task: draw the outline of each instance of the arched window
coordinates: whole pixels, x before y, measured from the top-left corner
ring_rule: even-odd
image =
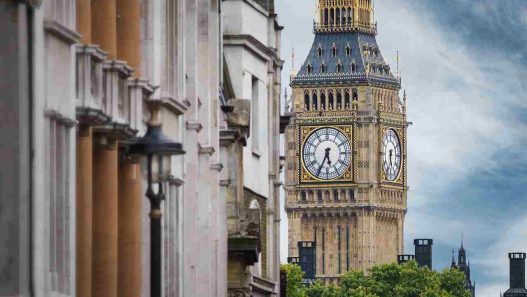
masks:
[[[334,95],[332,90],[330,90],[329,93],[328,97],[329,97],[330,106],[331,105],[333,105],[334,101]]]
[[[330,10],[330,17],[329,21],[330,25],[333,25],[334,23],[335,15],[334,10],[332,7]]]
[[[317,53],[319,58],[323,57],[322,56],[322,49],[320,44],[319,47],[317,49]]]
[[[310,74],[312,73],[312,66],[313,65],[309,64],[307,66],[307,73]]]
[[[351,47],[348,45],[350,44],[347,45],[345,51],[346,49],[346,56],[350,56],[351,54]]]
[[[349,191],[349,198],[350,202],[355,202],[355,197],[354,192],[351,188]]]
[[[338,202],[339,200],[339,194],[338,190],[333,190],[333,197],[335,202]]]
[[[309,93],[305,93],[304,100],[304,102],[305,110],[308,111],[310,110],[310,102]]]
[[[325,91],[322,90],[320,94],[320,99],[321,101],[323,111],[325,108],[326,96]]]
[[[326,8],[325,7],[324,12],[323,21],[326,26],[328,25],[328,9]]]
[[[317,199],[319,203],[323,203],[324,199],[323,201],[323,195],[322,191],[317,191]]]
[[[339,63],[338,63],[336,68],[337,72],[337,73],[341,73],[342,71],[342,65]]]
[[[301,201],[305,202],[306,200],[307,202],[307,195],[305,191],[302,191],[300,197],[301,195]]]
[[[335,57],[336,57],[337,53],[337,49],[335,43],[332,45],[332,56]]]
[[[312,104],[312,108],[313,110],[317,110],[318,106],[318,96],[316,91],[314,91],[312,95],[312,100],[313,100]]]
[[[351,65],[351,69],[352,73],[356,73],[357,69],[357,67],[355,63],[353,62]]]
[[[336,11],[336,24],[340,24],[341,12],[339,8],[337,8]]]
[[[341,105],[342,101],[342,93],[340,90],[338,91],[337,92],[336,100],[338,105]]]
[[[353,17],[353,15],[352,8],[348,8],[348,23],[352,23]]]
[[[357,89],[353,89],[352,93],[353,97],[353,101],[357,101],[358,99],[358,94]]]
[[[325,73],[326,71],[326,66],[327,65],[323,64],[321,66],[321,73]]]
[[[348,90],[347,89],[345,93],[345,97],[344,100],[345,98],[344,107],[347,109],[349,109],[351,103],[350,100],[350,94]]]

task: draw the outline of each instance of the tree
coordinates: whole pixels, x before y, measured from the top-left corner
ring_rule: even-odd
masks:
[[[304,272],[301,269],[299,265],[293,264],[281,264],[280,269],[286,273],[287,279],[287,292],[286,297],[306,297],[306,292],[305,294],[306,289],[302,282],[304,276]]]
[[[325,287],[321,282],[317,282],[308,288],[302,289],[301,276],[298,272],[298,268],[294,269],[293,278],[296,283],[292,292],[296,292],[297,295],[290,295],[288,291],[287,297],[470,297],[470,292],[465,289],[465,275],[460,271],[456,269],[446,269],[442,272],[431,271],[428,267],[419,267],[415,261],[411,261],[400,265],[394,264],[377,265],[370,269],[367,274],[355,271],[346,273],[342,275],[339,286],[330,285]],[[288,289],[290,284],[288,275]]]

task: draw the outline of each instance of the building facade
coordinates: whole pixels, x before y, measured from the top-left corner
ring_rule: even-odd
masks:
[[[406,96],[400,97],[400,80],[392,74],[390,67],[383,58],[376,41],[377,28],[374,20],[373,1],[345,0],[318,0],[314,29],[314,41],[306,59],[298,72],[294,72],[291,79],[292,95],[292,107],[289,124],[286,130],[286,210],[289,221],[289,256],[298,257],[298,242],[313,241],[316,245],[316,277],[329,282],[337,281],[339,275],[349,270],[365,270],[376,264],[394,262],[403,251],[403,233],[407,194],[406,145],[407,141]]]
[[[172,157],[169,177],[164,181],[165,197],[162,207],[162,287],[164,296],[228,296],[227,260],[236,257],[227,241],[236,234],[251,235],[258,243],[254,263],[246,265],[252,273],[243,275],[240,287],[272,295],[278,292],[279,240],[278,192],[279,188],[278,124],[280,88],[279,27],[275,22],[274,7],[270,1],[170,0],[74,0],[25,1],[9,0],[0,2],[0,94],[0,111],[6,118],[0,125],[1,138],[0,211],[0,296],[150,296],[150,204],[145,196],[145,169],[140,160],[127,153],[128,145],[145,134],[150,102],[162,102],[161,116],[163,132],[173,140],[183,144],[185,155]],[[242,182],[238,188],[243,200],[237,207],[248,211],[234,211],[228,193],[237,177]],[[238,8],[254,13],[255,19],[245,18],[243,31],[229,31],[228,26],[234,27]],[[260,225],[247,227],[238,234],[231,222],[243,224],[257,207]],[[243,158],[240,162],[225,149],[231,130],[244,132],[236,137],[235,148]],[[251,23],[265,24],[268,36],[249,30]],[[258,111],[244,122],[243,114],[256,99]],[[241,65],[231,57],[239,50],[246,55]],[[244,147],[244,138],[250,144],[258,133],[256,156],[253,146]],[[259,175],[257,182],[251,173],[255,167]],[[237,123],[235,110],[242,113]],[[226,76],[228,63],[233,70]],[[268,131],[259,134],[263,126]],[[256,61],[255,68],[247,66]]]
[[[283,62],[280,58],[280,35],[283,28],[278,24],[273,1],[227,0],[222,2],[224,62],[224,93],[226,102],[224,117],[220,129],[221,157],[224,168],[221,174],[222,198],[228,202],[228,288],[229,296],[278,296],[279,292],[280,203],[279,192],[282,184],[280,180],[280,102],[281,80],[280,76]]]

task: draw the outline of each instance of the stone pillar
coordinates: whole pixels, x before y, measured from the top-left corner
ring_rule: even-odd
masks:
[[[92,129],[88,126],[80,126],[77,137],[76,184],[76,216],[77,218],[76,225],[76,287],[77,297],[91,297],[92,261],[92,198],[92,186],[93,170],[92,166],[93,154]]]
[[[91,34],[92,28],[91,17],[91,0],[76,0],[76,20],[77,32],[82,35],[81,39],[81,43],[86,44],[90,44],[92,38]]]
[[[131,67],[135,69],[134,73],[133,73],[136,78],[140,77],[141,54],[140,9],[140,0],[117,0],[117,56],[119,60],[126,61]]]
[[[128,160],[119,165],[119,205],[118,228],[119,232],[118,253],[118,295],[125,297],[137,297],[141,296],[142,285],[141,270],[142,241],[141,210],[143,197],[141,184],[142,182],[141,174],[139,165]]]
[[[116,21],[117,17],[116,12],[116,0],[91,0],[91,24],[92,42],[100,46],[108,55],[108,59],[115,59],[117,56],[117,32]]]
[[[93,257],[92,289],[93,296],[110,297],[117,297],[117,279],[118,243],[117,233],[118,229],[118,153],[116,140],[109,139],[103,144],[96,144],[94,151],[93,180]],[[101,138],[98,142],[104,142],[105,138]]]

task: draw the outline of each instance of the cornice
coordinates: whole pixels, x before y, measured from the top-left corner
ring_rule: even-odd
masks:
[[[224,35],[223,38],[224,46],[242,46],[256,55],[262,60],[266,62],[270,62],[273,61],[276,66],[282,67],[284,63],[277,54],[273,49],[267,46],[253,36],[248,34],[232,34],[228,35]]]

